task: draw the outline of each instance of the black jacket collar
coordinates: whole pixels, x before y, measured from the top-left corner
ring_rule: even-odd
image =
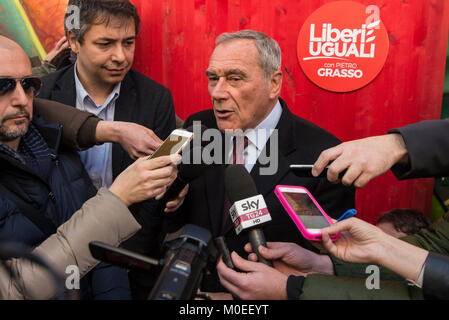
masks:
[[[55,86],[52,92],[52,100],[68,105],[76,107],[76,89],[74,73],[74,65],[72,65],[61,70],[61,77],[55,82]]]

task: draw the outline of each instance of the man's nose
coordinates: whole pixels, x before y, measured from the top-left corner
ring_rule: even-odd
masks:
[[[17,84],[10,96],[12,106],[25,106],[27,105],[30,98],[30,95],[27,94],[20,83],[17,83]]]
[[[217,100],[225,100],[229,98],[228,88],[227,85],[226,80],[224,77],[220,77],[216,83],[211,89],[211,95],[212,99]]]
[[[118,63],[120,64],[126,61],[125,48],[121,45],[123,44],[117,44],[114,49],[112,57],[113,61]]]

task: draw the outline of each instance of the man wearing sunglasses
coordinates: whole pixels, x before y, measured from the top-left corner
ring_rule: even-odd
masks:
[[[56,228],[67,221],[86,201],[97,193],[77,153],[66,149],[61,145],[62,127],[56,123],[47,123],[37,117],[33,117],[33,109],[34,95],[39,91],[41,84],[40,80],[30,76],[32,72],[30,61],[20,46],[7,38],[0,36],[0,241],[16,242],[35,247],[56,232]],[[83,297],[102,299],[115,299],[129,297],[128,280],[124,270],[103,263],[94,268],[81,286]],[[174,175],[173,170],[163,170],[155,180],[166,179]],[[119,277],[123,272],[125,277]]]
[[[79,14],[79,26],[65,24],[67,36],[71,49],[77,56],[76,63],[43,78],[43,86],[39,97],[69,105],[93,113],[104,120],[125,121],[137,123],[154,131],[153,140],[156,148],[174,130],[176,125],[173,101],[170,91],[158,83],[132,69],[136,40],[139,32],[140,18],[136,8],[127,0],[69,0],[66,18],[70,20],[73,13],[70,8],[77,6]],[[165,233],[163,231],[164,211],[159,209],[158,201],[150,200],[135,205],[130,209],[143,227],[136,235],[124,244],[125,248],[154,257],[162,256],[160,250]],[[115,177],[134,161],[120,145],[108,143],[82,152],[80,156],[96,188],[108,187]],[[157,277],[157,273],[150,278],[136,271],[130,271],[130,276],[134,299],[146,299]]]

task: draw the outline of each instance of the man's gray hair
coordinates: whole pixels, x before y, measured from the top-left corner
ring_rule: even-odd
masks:
[[[260,65],[264,73],[266,80],[269,80],[272,74],[276,71],[280,70],[282,61],[281,54],[281,49],[276,41],[265,34],[261,32],[252,30],[243,30],[233,33],[222,33],[216,40],[216,47],[219,45],[229,41],[240,39],[246,39],[254,41],[259,53],[260,57]]]

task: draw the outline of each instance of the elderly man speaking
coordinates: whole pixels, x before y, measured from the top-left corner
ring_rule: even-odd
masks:
[[[193,181],[183,205],[171,221],[172,231],[189,222],[209,229],[215,237],[223,235],[230,250],[242,254],[244,246],[248,241],[248,237],[242,234],[236,235],[229,217],[229,200],[225,199],[224,171],[228,163],[242,163],[254,180],[259,193],[263,195],[272,218],[271,222],[264,226],[264,231],[267,241],[289,241],[313,249],[311,245],[304,239],[278,201],[273,191],[277,184],[305,186],[330,216],[336,219],[349,208],[354,208],[354,188],[331,184],[326,179],[304,178],[298,177],[288,169],[290,164],[312,164],[323,150],[341,143],[335,136],[310,122],[292,114],[285,103],[280,97],[283,75],[281,69],[281,51],[276,41],[261,32],[249,30],[244,30],[234,33],[224,33],[218,37],[206,72],[209,82],[208,89],[212,99],[213,109],[202,111],[190,116],[185,123],[186,127],[197,121],[211,129],[218,129],[222,136],[219,140],[224,141],[223,150],[230,150],[224,152],[221,164],[203,174],[200,178]],[[206,291],[221,291],[218,278],[214,276],[204,279],[202,289]],[[235,134],[230,139],[226,139],[228,131]]]

